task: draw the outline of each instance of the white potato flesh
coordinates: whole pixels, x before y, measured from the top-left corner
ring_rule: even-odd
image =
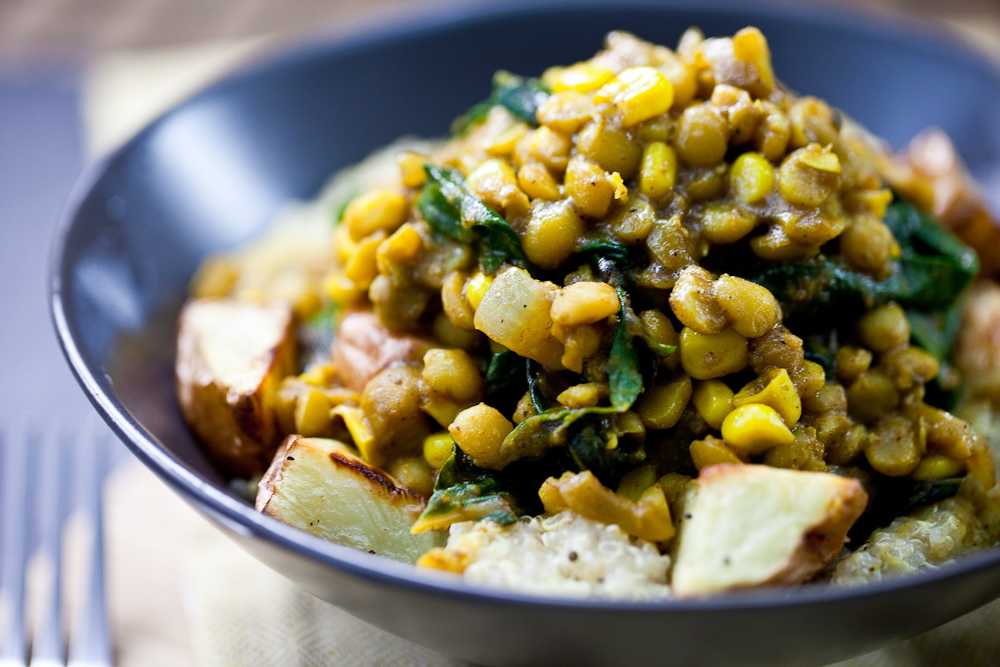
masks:
[[[236,475],[249,476],[259,473],[268,463],[278,439],[274,398],[282,378],[295,372],[295,342],[292,307],[282,302],[258,303],[229,299],[204,298],[189,302],[182,311],[179,322],[175,377],[180,405],[187,422],[205,444],[211,457]]]
[[[552,283],[535,280],[523,269],[512,267],[497,276],[490,286],[476,310],[474,320],[475,327],[493,340],[520,355],[545,364],[552,364],[562,354],[562,346],[552,334],[551,305],[559,289]]]
[[[281,445],[269,469],[259,483],[256,510],[327,540],[403,562],[414,563],[426,550],[444,543],[444,534],[439,531],[428,531],[415,536],[409,530],[426,505],[425,497],[395,483],[386,473],[365,463],[349,446],[336,440],[292,435]]]
[[[686,506],[679,533],[672,582],[674,593],[679,597],[701,596],[736,588],[800,583],[815,575],[842,549],[848,531],[867,505],[867,495],[857,480],[826,473],[795,471],[760,465],[721,464],[703,469],[698,478],[696,495]]]
[[[384,369],[398,362],[415,361],[420,360],[428,347],[427,343],[415,337],[394,334],[384,326],[376,315],[370,312],[354,312],[344,317],[339,326],[331,348],[331,357],[338,377],[344,385],[357,392],[363,391],[367,382]]]

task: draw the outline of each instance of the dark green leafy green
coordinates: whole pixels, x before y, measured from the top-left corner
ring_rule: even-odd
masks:
[[[518,76],[505,71],[499,71],[494,75],[491,95],[488,99],[476,104],[453,124],[452,133],[457,136],[461,136],[476,124],[482,121],[495,106],[503,106],[516,118],[532,125],[539,125],[536,118],[537,108],[549,97],[549,90],[539,79]]]
[[[486,374],[485,380],[488,394],[501,391],[510,384],[521,381],[521,375],[524,364],[524,359],[511,350],[504,349],[492,355]]]
[[[552,449],[565,448],[577,470],[591,470],[604,484],[613,486],[622,475],[645,461],[645,453],[639,446],[621,441],[615,423],[619,411],[613,407],[596,407],[575,409],[554,408],[529,418],[519,424],[505,441],[504,446],[531,453],[535,456],[540,456]]]
[[[975,252],[963,243],[931,215],[918,209],[903,198],[897,197],[887,208],[884,220],[903,249],[903,257],[920,252],[924,255],[939,255],[947,258],[953,263],[954,267],[965,275],[974,276],[979,271],[979,262]]]
[[[619,319],[609,356],[609,386],[611,405],[618,411],[623,412],[629,409],[643,389],[643,378],[639,368],[639,359],[634,343],[634,335],[629,331],[628,320],[628,296],[622,287],[616,288],[620,301]]]
[[[835,376],[836,356],[838,348],[838,331],[833,328],[822,334],[813,334],[806,337],[803,342],[803,350],[805,358],[821,365],[828,377]]]
[[[821,256],[808,262],[779,264],[760,272],[753,280],[766,287],[784,304],[795,310],[835,312],[864,309],[891,301],[916,309],[941,309],[952,304],[978,272],[978,260],[975,254],[929,215],[918,210],[905,200],[897,198],[888,208],[885,220],[901,247],[901,256],[896,260],[892,274],[881,281],[847,267],[834,260]]]
[[[649,349],[657,355],[661,357],[667,357],[675,353],[677,349],[676,346],[660,343],[645,335],[639,337],[647,347]]]
[[[426,164],[424,168],[429,178],[416,203],[423,217],[434,230],[459,243],[473,246],[486,274],[495,273],[503,263],[508,262],[534,272],[533,268],[523,253],[518,235],[502,217],[483,203],[465,187],[464,180],[456,170]]]
[[[506,493],[492,473],[477,467],[471,463],[467,456],[456,447],[452,455],[442,467],[435,483],[434,491],[419,521],[460,512],[466,512],[470,517],[487,518],[503,525],[508,525],[516,521],[516,516]],[[477,507],[484,508],[483,512],[476,512]]]
[[[630,257],[630,249],[626,246],[616,241],[605,238],[596,238],[586,242],[574,253],[580,255],[589,255],[607,258],[616,263],[624,263],[628,261]]]
[[[948,360],[957,340],[965,304],[965,299],[957,299],[950,307],[943,311],[930,312],[911,309],[906,312],[910,325],[912,337],[917,344],[936,358],[939,362]]]
[[[527,389],[533,406],[536,412],[540,413],[545,411],[548,407],[548,403],[542,390],[540,364],[526,358],[525,368]]]
[[[644,450],[640,447],[623,447],[613,425],[614,415],[600,414],[593,411],[576,419],[569,429],[568,451],[581,470],[591,470],[606,487],[614,488],[625,473],[643,464],[646,459]]]

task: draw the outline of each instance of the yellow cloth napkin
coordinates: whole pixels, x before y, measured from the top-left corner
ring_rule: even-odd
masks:
[[[463,664],[384,632],[310,596],[242,551],[135,461],[130,461],[115,473],[107,490],[110,600],[118,663],[122,667],[170,667],[197,664],[206,667],[276,667],[392,665],[449,666]],[[86,142],[93,156],[112,149],[165,109],[269,45],[265,38],[144,52],[112,54],[95,62],[87,73],[82,102]],[[1000,665],[1000,605],[999,601],[909,641],[840,664],[836,667],[907,667],[913,665]],[[971,38],[1000,59],[1000,21],[955,21]]]

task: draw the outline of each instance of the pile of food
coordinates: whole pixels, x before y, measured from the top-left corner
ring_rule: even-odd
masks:
[[[869,580],[932,568],[1000,541],[993,455],[988,444],[1000,382],[1000,293],[972,248],[989,248],[1000,236],[946,137],[930,133],[899,157],[821,99],[794,94],[775,79],[766,38],[752,26],[729,37],[707,39],[696,29],[687,30],[675,51],[617,31],[591,60],[549,69],[538,79],[498,72],[491,96],[458,119],[444,141],[400,143],[336,179],[316,202],[293,209],[253,246],[205,261],[179,323],[176,385],[185,417],[213,460],[235,478],[251,482],[259,511],[336,542],[464,577],[469,582],[545,594],[639,598],[689,597],[767,585]]]

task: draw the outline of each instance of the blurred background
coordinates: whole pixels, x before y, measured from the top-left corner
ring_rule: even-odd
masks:
[[[290,39],[326,28],[334,28],[388,14],[401,7],[425,4],[419,0],[368,0],[364,2],[349,2],[344,0],[215,0],[208,2],[194,0],[3,0],[0,4],[0,62],[6,64],[67,58],[76,60],[92,58],[112,50],[159,47],[203,40],[236,39],[268,34]],[[994,0],[825,0],[798,0],[795,5],[823,4],[890,14],[904,14],[952,26],[974,40],[1000,26],[1000,5]]]
[[[69,372],[52,333],[46,302],[48,257],[56,222],[75,180],[83,170],[169,106],[238,65],[314,35],[342,35],[371,28],[404,12],[437,11],[453,5],[498,4],[492,0],[0,0],[0,286],[0,313],[0,395],[6,420],[45,420],[55,413],[70,422],[94,419],[93,412]],[[193,665],[195,653],[203,664],[227,664],[225,660],[205,658],[213,644],[198,616],[218,618],[218,600],[191,600],[191,589],[178,582],[197,581],[207,562],[241,558],[212,541],[221,539],[118,447],[114,447],[122,471],[108,491],[108,529],[113,623],[119,665]],[[775,0],[798,8],[817,5],[873,15],[878,21],[923,21],[941,28],[1000,65],[1000,0]],[[247,605],[232,599],[233,623],[255,627],[252,619],[238,617]],[[258,587],[269,576],[261,572]]]

